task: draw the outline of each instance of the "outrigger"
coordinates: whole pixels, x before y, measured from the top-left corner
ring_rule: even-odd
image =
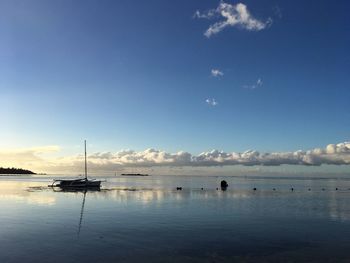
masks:
[[[63,189],[87,189],[91,188],[96,189],[100,188],[101,184],[101,180],[89,179],[87,177],[87,165],[86,144],[86,140],[84,141],[85,151],[85,178],[71,179],[54,179],[52,185],[50,186],[55,187],[59,187]]]

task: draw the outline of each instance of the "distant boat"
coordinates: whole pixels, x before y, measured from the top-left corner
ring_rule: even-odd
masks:
[[[84,141],[85,151],[85,178],[71,179],[54,179],[53,183],[52,184],[53,187],[59,187],[63,189],[85,189],[92,188],[97,189],[95,188],[100,188],[101,184],[101,180],[89,179],[87,177],[87,164],[86,145],[86,140]]]

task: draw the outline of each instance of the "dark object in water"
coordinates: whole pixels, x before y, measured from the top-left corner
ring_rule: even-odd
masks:
[[[292,186],[291,191],[294,191],[294,188]]]
[[[308,191],[311,191],[311,188],[308,188]]]
[[[50,186],[55,187],[59,187],[63,189],[77,189],[100,188],[101,184],[101,180],[89,179],[87,177],[87,164],[86,145],[86,140],[84,141],[85,151],[85,178],[73,179],[54,179],[52,185]]]
[[[134,173],[124,173],[120,175],[124,176],[150,176],[148,174]]]
[[[177,187],[176,190],[182,190],[182,187]]]
[[[277,189],[273,188],[273,192],[274,191]]]
[[[336,188],[336,190],[337,192],[338,188]]]
[[[221,188],[227,187],[226,188],[228,187],[228,183],[224,180],[222,180],[221,183]]]
[[[201,190],[204,190],[204,188],[201,188]]]
[[[256,189],[258,188],[253,188],[254,191],[258,190]]]
[[[220,184],[221,185],[221,189],[222,191],[226,191],[228,186],[228,183],[224,180],[222,180]]]

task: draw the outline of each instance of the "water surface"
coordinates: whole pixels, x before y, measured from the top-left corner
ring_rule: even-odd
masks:
[[[0,177],[0,262],[201,262],[349,262],[350,238],[350,180],[346,178],[260,177],[224,177],[230,186],[227,191],[216,190],[223,177],[211,176],[161,176],[139,177],[109,177],[99,192],[63,192],[47,187],[52,178],[45,176]],[[176,186],[183,186],[183,191],[176,191]]]

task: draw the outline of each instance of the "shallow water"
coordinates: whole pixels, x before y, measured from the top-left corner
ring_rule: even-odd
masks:
[[[210,176],[161,176],[139,177],[109,177],[99,192],[63,192],[47,187],[52,178],[43,176],[0,177],[0,262],[180,262],[349,262],[350,238],[350,180],[346,178],[260,177],[224,177],[229,184],[228,191],[216,190],[222,177]],[[177,186],[183,186],[183,191],[175,191]]]

